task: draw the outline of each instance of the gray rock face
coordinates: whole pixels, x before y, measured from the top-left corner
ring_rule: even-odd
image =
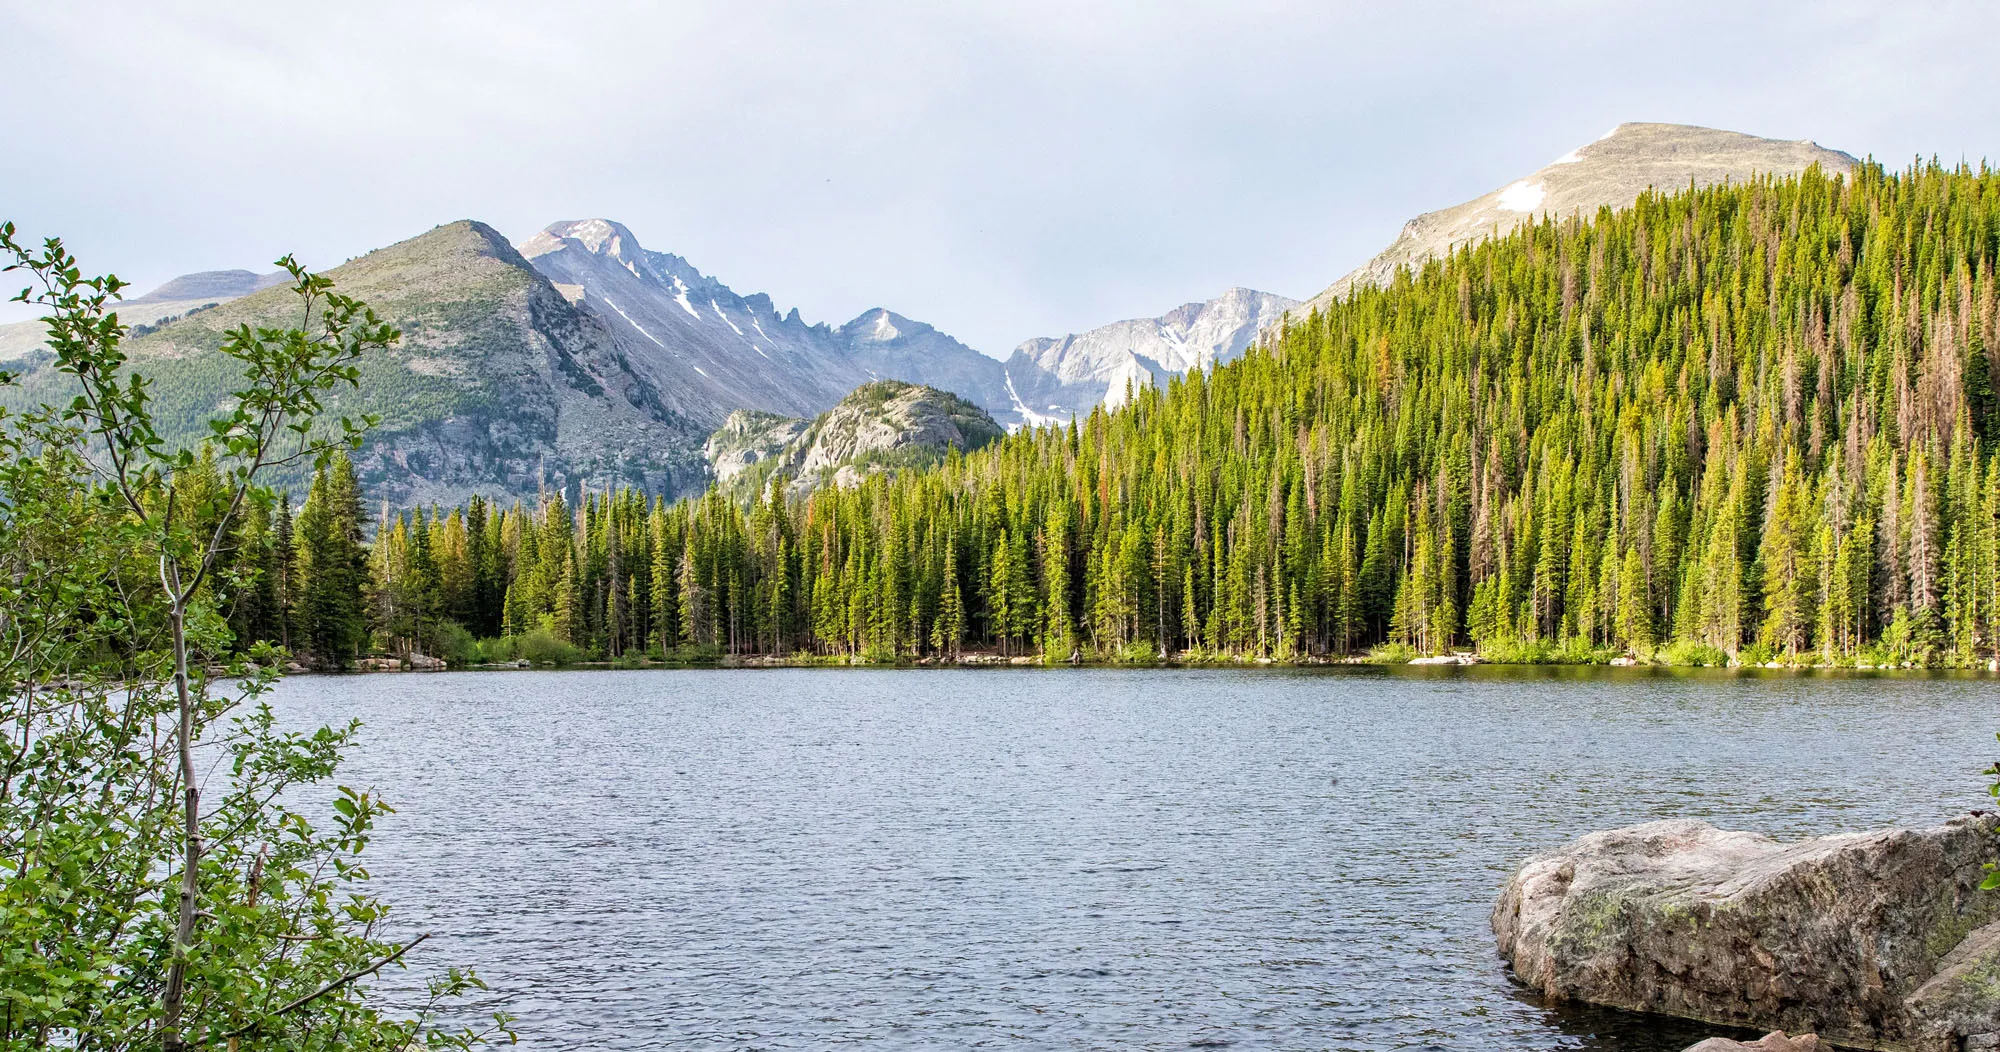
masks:
[[[1166,379],[1239,357],[1261,329],[1300,304],[1284,297],[1237,287],[1211,301],[1185,304],[1160,317],[1117,322],[1079,334],[1029,340],[1020,345],[1005,365],[1012,409],[1027,422],[1064,423],[1101,403],[1113,407],[1123,403],[1127,390],[1164,383]]]
[[[828,483],[851,487],[872,474],[938,462],[948,450],[973,450],[1001,437],[1005,432],[983,409],[949,392],[898,381],[877,381],[858,388],[834,407],[809,422],[753,413],[737,413],[709,439],[706,447],[713,470],[742,496],[767,487],[774,476],[789,479],[789,488],[804,492]]]
[[[931,326],[876,307],[839,328],[837,334],[853,364],[870,378],[893,379],[950,392],[986,410],[994,419],[1010,425],[1024,422],[1012,405],[1001,361],[973,350]]]
[[[1356,287],[1387,284],[1400,268],[1414,268],[1461,247],[1504,234],[1543,216],[1593,218],[1600,208],[1622,209],[1631,206],[1646,189],[1672,191],[1726,181],[1743,182],[1760,175],[1796,176],[1815,163],[1830,173],[1850,171],[1857,162],[1853,156],[1806,141],[1773,140],[1728,131],[1673,124],[1627,123],[1522,179],[1459,205],[1413,218],[1389,247],[1295,311],[1302,315],[1347,295]]]
[[[785,453],[806,429],[808,421],[755,410],[737,410],[729,415],[724,424],[707,439],[703,450],[718,481],[727,483],[754,465],[769,462]]]
[[[600,218],[556,223],[519,245],[522,254],[574,305],[598,317],[635,370],[643,374],[671,411],[714,429],[735,409],[755,409],[790,416],[809,416],[831,407],[855,387],[876,379],[891,378],[939,386],[1009,415],[1001,363],[930,327],[878,308],[837,329],[803,321],[796,309],[781,314],[765,294],[742,296],[679,256],[646,250],[623,225]]]
[[[1519,980],[1548,997],[1742,1026],[1781,1027],[1852,1047],[1938,1051],[1974,1047],[2000,1027],[2000,893],[1978,890],[1986,863],[2000,860],[2000,816],[1962,817],[1936,828],[1829,836],[1786,845],[1759,834],[1723,831],[1699,821],[1664,821],[1593,834],[1525,863],[1509,882],[1491,916],[1500,950]]]

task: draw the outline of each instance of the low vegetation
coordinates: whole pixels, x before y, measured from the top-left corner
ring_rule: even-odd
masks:
[[[332,783],[357,725],[288,731],[263,699],[285,654],[262,643],[249,648],[230,611],[263,586],[260,566],[237,551],[237,538],[275,502],[259,476],[291,465],[321,463],[358,442],[365,421],[321,419],[326,394],[356,383],[361,352],[388,346],[397,335],[366,307],[285,259],[297,312],[294,327],[232,328],[222,344],[240,377],[192,450],[166,439],[155,414],[153,385],[130,371],[111,304],[123,285],[115,278],[85,278],[58,240],[30,249],[0,223],[0,267],[31,282],[19,298],[48,310],[49,352],[76,395],[62,408],[0,413],[0,949],[0,1049],[350,1049],[463,1048],[506,1032],[504,1015],[483,1032],[444,1026],[436,1010],[479,984],[469,973],[438,972],[416,1002],[391,1011],[370,990],[371,977],[406,960],[425,935],[394,925],[360,858],[388,805],[372,794]],[[299,605],[313,611],[366,570],[349,547],[313,547]],[[299,517],[308,538],[337,518],[331,489]]]

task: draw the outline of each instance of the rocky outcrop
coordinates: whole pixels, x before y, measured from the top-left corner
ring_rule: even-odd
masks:
[[[892,381],[883,381],[859,387],[832,409],[815,419],[802,437],[799,472],[807,477],[903,450],[942,451],[947,448],[973,449],[1000,438],[1003,432],[990,416],[968,401],[936,389]]]
[[[704,445],[704,452],[718,481],[728,483],[754,465],[767,462],[780,455],[805,431],[808,421],[755,410],[737,410],[729,415],[722,427],[713,432]]]
[[[856,485],[871,474],[937,463],[950,450],[970,451],[1002,437],[1003,429],[977,405],[948,392],[898,381],[880,381],[859,387],[832,408],[809,422],[764,415],[734,414],[705,446],[714,471],[740,498],[767,489],[773,477],[785,477],[792,489],[805,491],[830,482],[844,487]]]
[[[852,362],[869,379],[893,379],[950,392],[983,408],[1000,424],[1011,427],[1027,422],[1015,409],[1008,390],[1006,370],[998,359],[972,349],[934,327],[881,308],[871,309],[834,331]]]
[[[2000,858],[2000,816],[1972,815],[1926,830],[1888,830],[1783,843],[1759,834],[1725,831],[1698,820],[1662,821],[1590,835],[1528,862],[1510,880],[1491,915],[1495,935],[1518,980],[1548,997],[1749,1027],[1782,1027],[1850,1047],[1929,1052],[1983,1047],[2000,1026],[2000,893],[1979,890],[1987,864]]]

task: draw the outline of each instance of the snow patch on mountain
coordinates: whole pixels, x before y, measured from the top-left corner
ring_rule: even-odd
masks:
[[[1543,184],[1523,181],[1510,185],[1499,193],[1498,206],[1509,211],[1526,213],[1533,212],[1547,196]]]
[[[723,311],[714,298],[711,298],[710,304],[716,315],[720,319],[734,332],[739,336],[744,336],[743,332]]]
[[[1063,424],[1069,418],[1051,415],[1045,415],[1029,408],[1020,397],[1015,387],[1013,376],[1011,370],[1007,376],[1006,383],[1011,405],[1027,426],[1034,427]],[[1052,403],[1048,408],[1052,411],[1060,412],[1063,407]]]
[[[675,299],[687,314],[699,320],[700,316],[698,311],[693,307],[687,295],[688,287],[682,279],[677,276],[674,280],[675,291]]]
[[[656,345],[664,348],[665,344],[654,336],[607,297],[600,297],[615,312],[635,329]]]

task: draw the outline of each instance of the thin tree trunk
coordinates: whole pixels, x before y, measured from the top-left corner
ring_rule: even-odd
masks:
[[[170,968],[163,998],[162,1045],[167,1052],[176,1052],[186,1046],[181,1027],[187,959],[191,946],[198,891],[198,867],[201,850],[199,836],[199,791],[192,750],[194,714],[189,690],[185,630],[185,601],[177,599],[169,610],[174,663],[174,678],[178,704],[177,744],[184,792],[184,846],[177,925]]]

